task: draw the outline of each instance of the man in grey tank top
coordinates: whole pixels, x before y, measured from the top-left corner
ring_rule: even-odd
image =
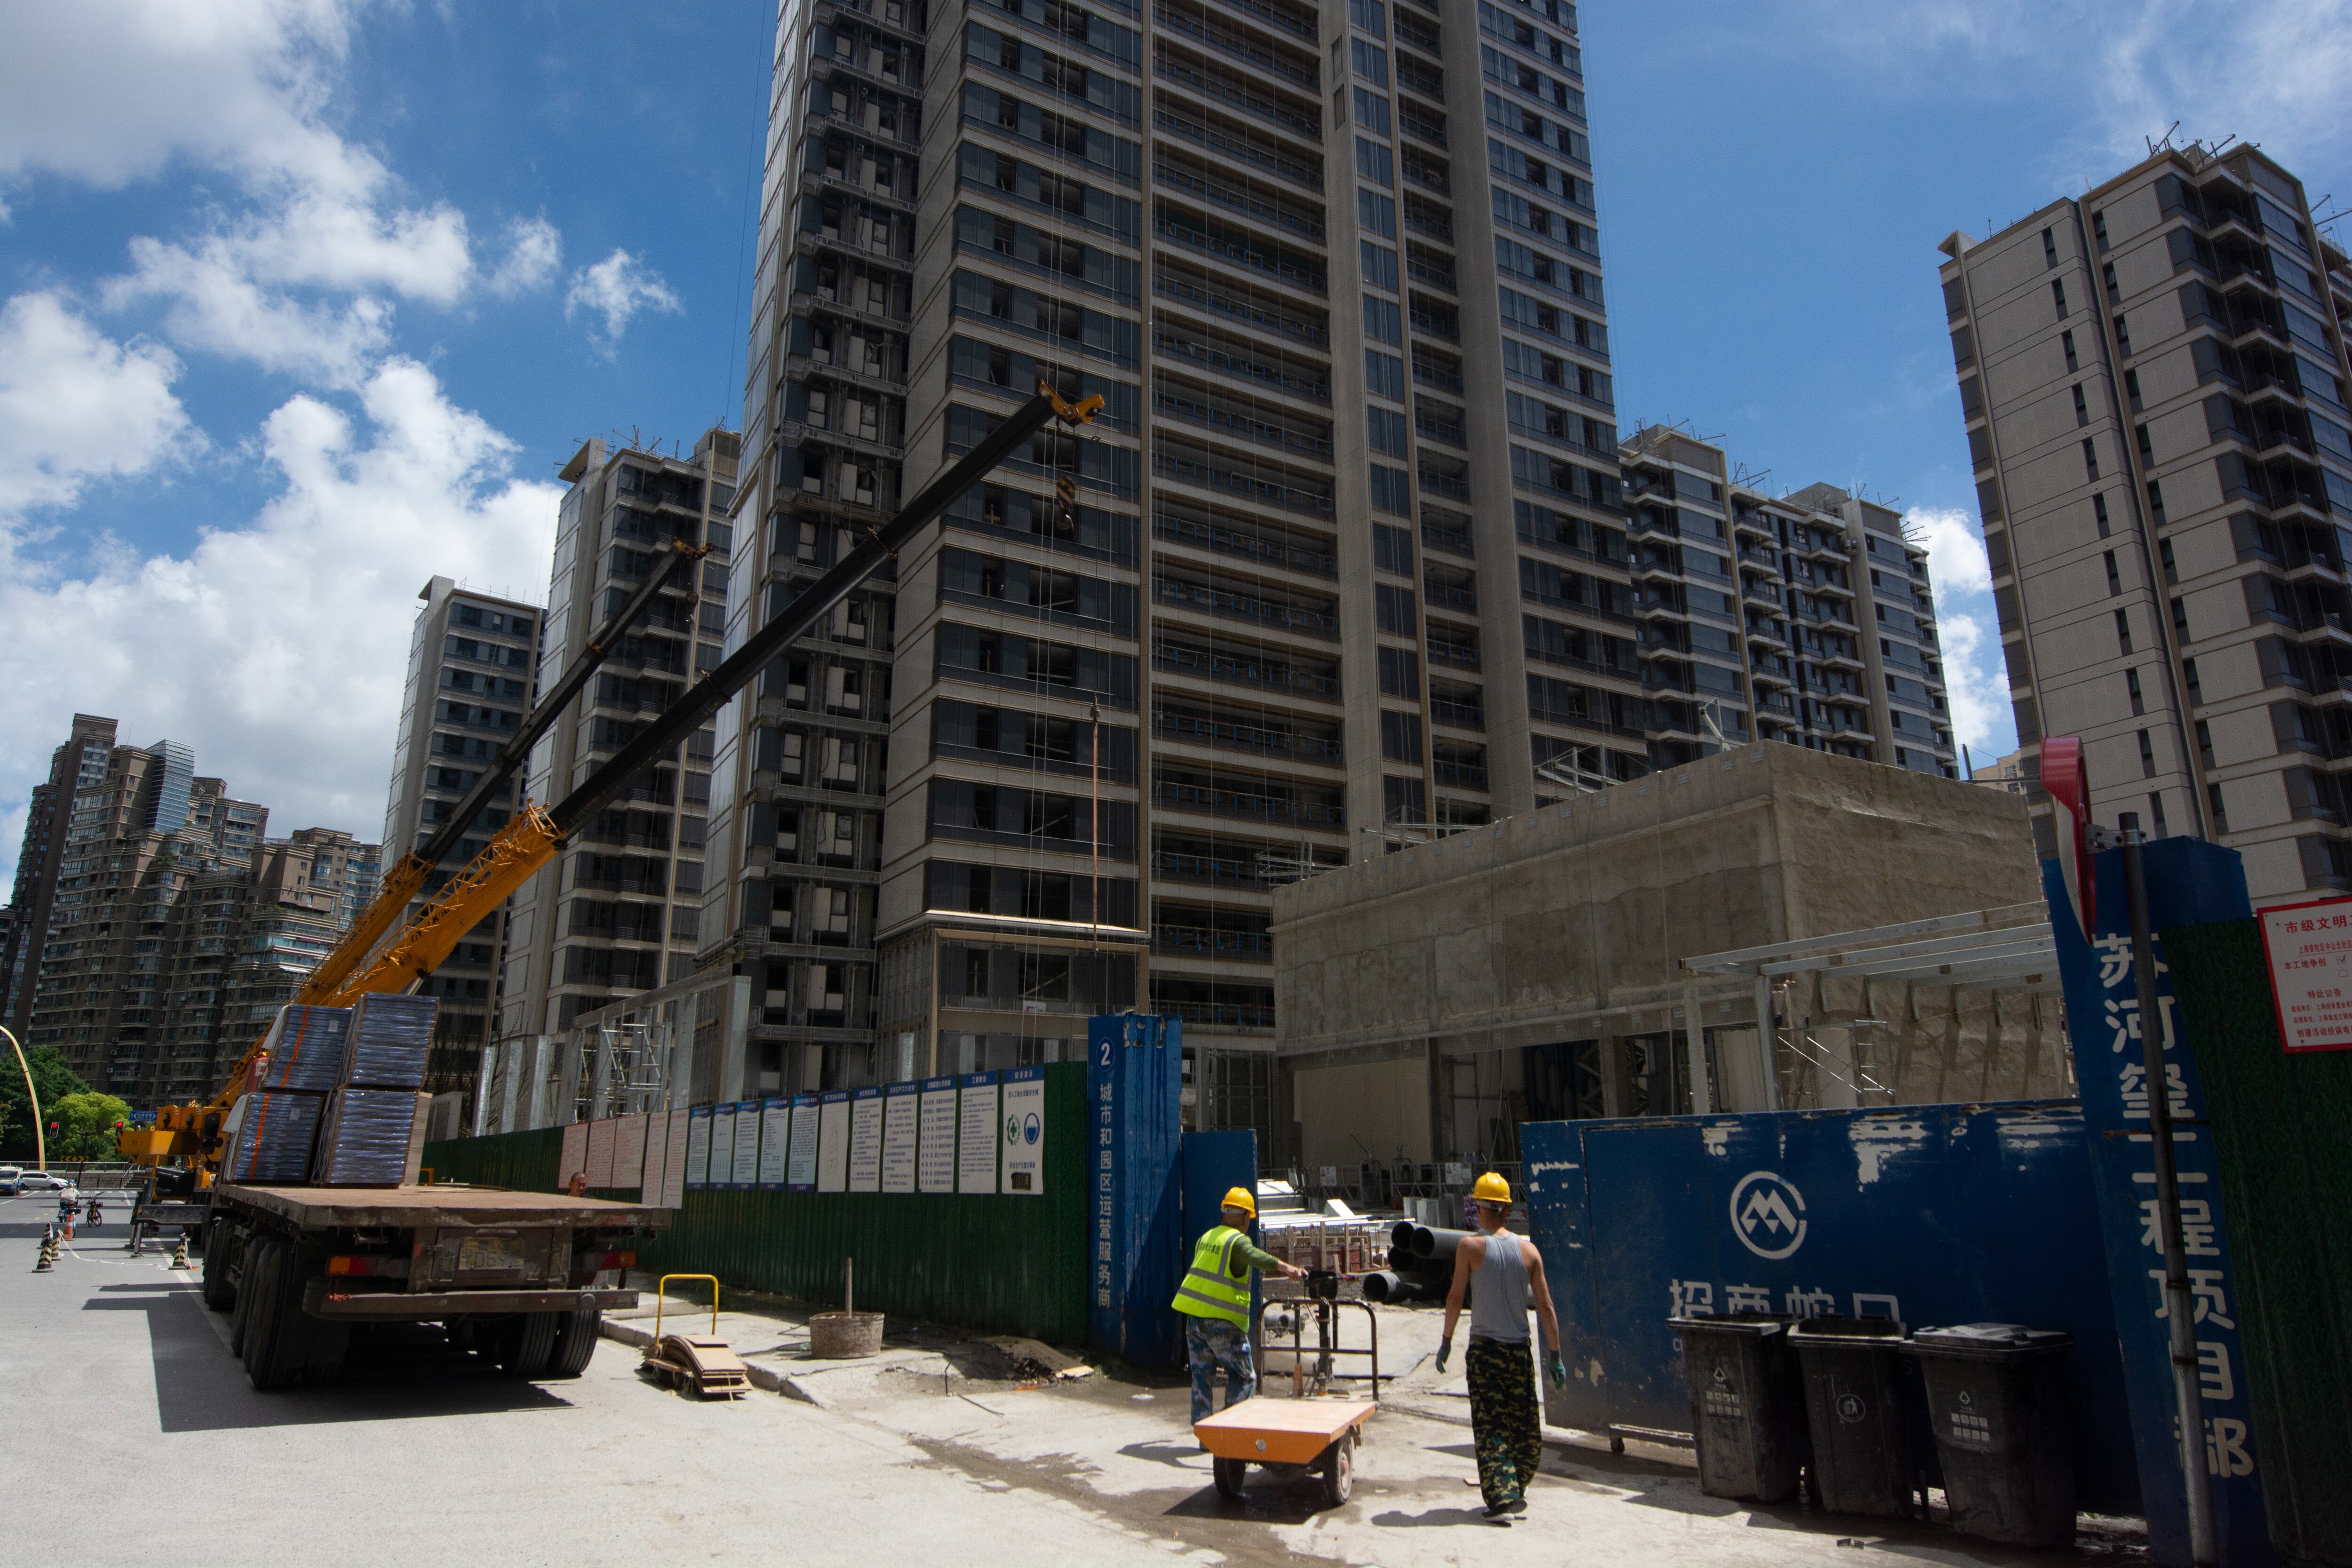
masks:
[[[1511,1204],[1508,1184],[1497,1173],[1486,1173],[1473,1184],[1479,1234],[1464,1238],[1457,1247],[1436,1369],[1444,1372],[1465,1294],[1475,1276],[1465,1365],[1480,1487],[1486,1517],[1505,1522],[1526,1509],[1525,1491],[1536,1473],[1541,1454],[1540,1413],[1536,1394],[1527,1313],[1532,1299],[1549,1352],[1548,1370],[1555,1387],[1565,1387],[1566,1373],[1557,1316],[1535,1243],[1505,1229]]]

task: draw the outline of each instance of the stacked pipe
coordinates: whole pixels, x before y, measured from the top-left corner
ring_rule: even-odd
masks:
[[[1449,1290],[1457,1247],[1471,1232],[1427,1226],[1403,1219],[1391,1230],[1390,1268],[1366,1276],[1362,1286],[1365,1300],[1377,1303],[1400,1304],[1423,1300],[1444,1300]]]

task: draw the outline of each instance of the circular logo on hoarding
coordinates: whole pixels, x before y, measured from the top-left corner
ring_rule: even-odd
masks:
[[[1801,1245],[1807,1231],[1804,1199],[1793,1185],[1771,1172],[1759,1171],[1748,1173],[1733,1189],[1728,1210],[1736,1232],[1745,1247],[1759,1257],[1775,1260],[1788,1258]]]
[[[1028,1145],[1034,1146],[1039,1142],[1042,1135],[1042,1125],[1040,1117],[1034,1111],[1026,1114],[1022,1130],[1022,1141]]]
[[[1841,1394],[1836,1403],[1836,1412],[1842,1422],[1854,1424],[1863,1421],[1867,1414],[1867,1406],[1860,1396],[1851,1393]]]
[[[1020,1141],[1020,1119],[1017,1115],[1008,1115],[1005,1127],[1005,1142],[1009,1144],[1017,1144]]]

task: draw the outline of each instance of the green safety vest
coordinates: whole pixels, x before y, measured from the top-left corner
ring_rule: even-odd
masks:
[[[1245,1275],[1239,1282],[1231,1272],[1233,1245],[1242,1239],[1243,1232],[1221,1224],[1205,1232],[1198,1241],[1192,1263],[1171,1305],[1176,1311],[1198,1317],[1228,1321],[1247,1330],[1251,1293]]]

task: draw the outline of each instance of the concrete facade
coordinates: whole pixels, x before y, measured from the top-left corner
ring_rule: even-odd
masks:
[[[1349,1165],[1360,1160],[1514,1158],[1517,1121],[1546,1116],[1668,1114],[1688,1105],[1685,957],[2040,900],[2024,800],[1918,772],[1771,743],[1732,751],[1285,888],[1274,900],[1280,1054],[1302,1166]],[[1895,1102],[2000,1095],[2056,1085],[2054,1063],[1985,1056],[1986,1021],[1964,1003],[1958,1032],[1910,1057],[1921,999],[1801,994],[1783,1001],[1790,1027],[1810,1018],[1847,1030],[1862,1007],[1895,1011],[1892,1042],[1874,1076]],[[1766,1104],[1753,991],[1745,982],[1701,982],[1698,998],[1718,1105],[1755,1110]],[[1784,1054],[1775,1063],[1787,1105],[1806,1101],[1806,1075]]]
[[[2130,812],[2153,834],[2196,833],[2239,850],[2257,900],[2352,887],[2352,816],[2340,764],[2352,752],[2343,698],[2352,680],[2352,363],[2346,361],[2344,323],[2352,314],[2352,264],[2317,232],[2301,181],[2250,146],[2219,153],[2170,146],[2076,198],[2063,199],[1979,240],[1957,232],[1943,242],[1942,277],[2029,795],[2046,823],[2037,771],[2043,735],[2079,735],[2086,747],[2094,816],[2109,826]]]

